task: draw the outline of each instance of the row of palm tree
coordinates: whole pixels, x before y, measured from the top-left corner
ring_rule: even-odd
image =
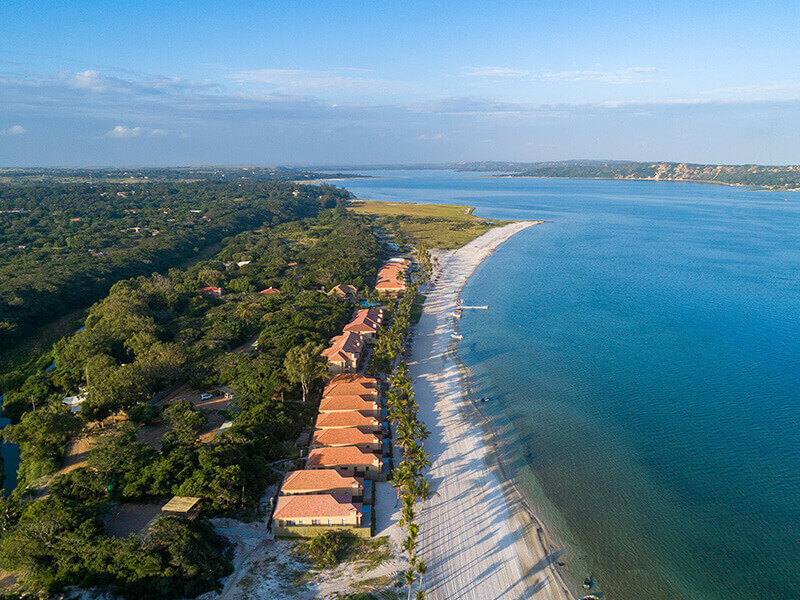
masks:
[[[393,427],[395,444],[400,448],[403,459],[394,469],[392,485],[397,489],[399,503],[402,503],[400,526],[405,529],[406,534],[402,546],[409,556],[409,567],[404,576],[410,600],[415,582],[418,588],[415,593],[416,600],[424,600],[426,592],[422,587],[421,580],[427,569],[424,560],[418,553],[418,543],[419,525],[415,522],[417,502],[423,502],[433,495],[431,484],[425,473],[432,465],[422,443],[430,435],[425,425],[418,417],[419,407],[415,399],[407,364],[401,360],[390,379],[391,386],[387,394],[388,417]]]

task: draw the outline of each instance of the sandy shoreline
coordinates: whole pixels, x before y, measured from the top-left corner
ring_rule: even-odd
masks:
[[[457,305],[458,296],[467,278],[494,247],[536,222],[518,222],[491,230],[458,250],[439,253],[439,279],[428,294],[422,317],[415,329],[409,364],[422,419],[432,434],[425,444],[432,461],[430,473],[437,495],[425,503],[420,512],[420,552],[429,567],[424,582],[431,598],[437,600],[543,599],[564,600],[572,598],[554,564],[553,547],[543,526],[504,470],[501,449],[476,404],[469,397],[469,374],[459,359],[451,335],[454,331],[453,319],[449,315]]]

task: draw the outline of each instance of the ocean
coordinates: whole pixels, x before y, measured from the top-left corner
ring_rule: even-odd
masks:
[[[378,177],[338,182],[362,199],[475,205],[475,214],[487,218],[553,220],[518,233],[479,266],[462,291],[465,304],[489,305],[489,311],[464,311],[458,353],[472,371],[478,394],[492,398],[485,406],[502,435],[513,475],[564,548],[559,560],[573,583],[591,574],[596,595],[615,600],[800,598],[800,444],[795,436],[800,422],[800,194],[673,182],[501,178],[443,171],[363,172]]]

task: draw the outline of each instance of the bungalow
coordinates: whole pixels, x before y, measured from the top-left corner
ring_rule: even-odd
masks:
[[[299,470],[286,473],[280,491],[281,496],[295,495],[326,494],[351,497],[357,502],[364,494],[364,479],[343,475],[334,469],[321,469],[319,470]]]
[[[343,299],[348,300],[358,300],[358,291],[356,287],[351,285],[341,284],[337,285],[328,292],[328,295],[335,295]]]
[[[259,292],[260,294],[269,295],[275,294],[280,292],[280,290],[276,288],[270,287]]]
[[[355,395],[371,397],[376,399],[380,396],[378,379],[356,374],[341,374],[333,377],[324,388],[323,397],[338,395]]]
[[[223,295],[223,291],[221,287],[208,286],[201,289],[197,291],[202,295],[218,298],[221,298]]]
[[[348,411],[346,412],[332,412],[319,415],[316,422],[316,428],[319,430],[348,428],[356,427],[370,431],[378,432],[382,430],[382,424],[380,419],[370,414],[357,411]]]
[[[346,332],[341,335],[332,338],[330,347],[323,351],[322,354],[329,362],[329,371],[334,374],[339,374],[350,373],[357,370],[360,362],[362,352],[365,344],[359,335],[351,332]]]
[[[363,430],[356,427],[349,428],[329,429],[319,429],[314,432],[310,446],[310,448],[355,446],[363,450],[376,451],[382,451],[383,439],[381,434],[365,429]]]
[[[359,334],[364,340],[371,340],[375,338],[380,327],[383,321],[383,310],[380,308],[371,308],[369,309],[362,309],[356,310],[351,320],[344,328],[344,332],[353,332]]]
[[[361,537],[368,537],[371,533],[371,511],[360,503],[354,503],[350,497],[338,497],[331,494],[322,494],[318,495],[299,495],[279,496],[273,518],[273,530],[276,537],[314,537],[325,527],[347,530]]]
[[[378,480],[384,480],[384,462],[388,468],[388,458],[384,459],[381,455],[352,446],[343,447],[332,447],[314,448],[310,450],[306,464],[306,469],[336,469],[342,474]]]
[[[339,412],[347,412],[358,411],[376,417],[380,417],[381,413],[381,407],[376,399],[358,395],[335,395],[322,398],[319,409],[320,414]]]

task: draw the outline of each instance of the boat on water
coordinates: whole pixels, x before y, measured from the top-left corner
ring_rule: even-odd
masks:
[[[449,313],[449,317],[450,316],[457,319],[461,317],[461,313],[457,312],[454,311],[454,312]]]
[[[583,583],[583,588],[588,590],[592,588],[594,582],[593,581],[593,575],[588,575],[590,576],[586,577]]]
[[[586,595],[588,596],[581,597],[580,600],[599,600],[599,598],[595,595]]]
[[[489,402],[490,398],[485,396],[480,398],[480,402],[484,403]]]
[[[453,333],[452,335],[451,333],[451,338],[457,340],[462,340],[463,338],[463,336],[459,334]]]

